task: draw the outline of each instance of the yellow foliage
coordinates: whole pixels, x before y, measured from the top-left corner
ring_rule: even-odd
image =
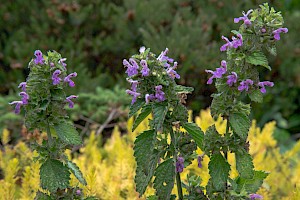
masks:
[[[138,194],[135,190],[134,180],[136,163],[133,154],[133,142],[138,134],[147,129],[148,125],[148,119],[141,123],[134,132],[130,131],[133,123],[133,118],[130,118],[127,122],[128,134],[121,134],[120,130],[115,126],[111,137],[103,146],[101,142],[101,137],[92,132],[86,141],[84,146],[80,149],[80,154],[76,155],[72,159],[80,168],[88,184],[87,186],[81,185],[75,177],[71,176],[71,185],[82,187],[85,195],[94,195],[105,200],[118,199],[145,199],[145,197],[139,198]],[[256,126],[255,120],[249,131],[250,154],[253,156],[254,165],[256,170],[262,170],[270,172],[263,184],[258,193],[264,196],[264,200],[273,199],[287,199],[296,200],[300,199],[300,162],[298,158],[300,153],[300,141],[295,144],[293,148],[283,154],[280,153],[277,143],[272,134],[275,128],[275,122],[267,123],[262,130]],[[0,180],[0,199],[20,199],[25,200],[34,198],[36,192],[39,188],[39,164],[32,161],[32,157],[36,156],[36,152],[32,152],[23,142],[19,142],[16,146],[12,147],[6,142],[4,146],[4,151],[0,151],[0,167],[4,173],[4,179]],[[220,134],[225,134],[226,121],[219,117],[216,122],[211,116],[209,110],[201,110],[200,115],[195,118],[195,121],[201,128],[205,132],[209,126],[215,124],[217,129]],[[188,173],[200,175],[202,180],[202,186],[206,185],[209,179],[208,166],[209,158],[204,156],[201,169],[197,167],[197,162],[196,160],[189,166],[184,171],[181,175],[182,180],[185,181]],[[230,174],[231,178],[237,177],[238,173],[235,167],[235,157],[233,153],[228,153],[228,162],[232,165]],[[152,187],[148,187],[145,194],[149,195],[155,192]],[[5,134],[6,141],[9,141],[9,134],[7,131]],[[203,153],[199,148],[197,152],[199,155]],[[67,153],[71,159],[71,154],[69,150]],[[176,194],[176,188],[172,191]],[[19,179],[23,181],[16,181]]]

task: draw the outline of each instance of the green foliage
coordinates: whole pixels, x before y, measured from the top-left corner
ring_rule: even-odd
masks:
[[[237,186],[236,190],[240,192],[243,191],[243,190],[248,192],[249,193],[256,193],[257,191],[260,187],[263,182],[263,181],[268,175],[268,173],[261,171],[254,171],[254,175],[253,178],[245,178],[239,177],[235,180],[237,185]]]
[[[67,166],[78,180],[79,180],[81,184],[86,185],[87,185],[87,183],[85,179],[82,174],[82,173],[77,165],[71,161],[68,160],[67,162]]]
[[[132,131],[134,131],[138,126],[152,111],[152,107],[150,106],[144,106],[140,113],[135,120],[132,128]]]
[[[70,174],[68,167],[67,167],[61,162],[57,160],[51,159],[47,159],[42,165],[40,169],[41,187],[50,191],[50,192],[54,192],[58,189],[65,189],[69,186]]]
[[[134,144],[134,154],[137,164],[135,180],[137,193],[138,191],[141,197],[142,194],[143,195],[154,173],[155,168],[157,164],[158,158],[155,153],[155,148],[156,134],[155,130],[147,130],[149,131],[145,131],[138,136],[137,137]]]
[[[183,123],[182,126],[192,137],[195,142],[196,142],[197,146],[201,149],[203,149],[203,143],[204,135],[202,130],[194,123]]]
[[[254,173],[253,168],[254,170],[253,160],[250,154],[244,150],[243,149],[239,149],[236,153],[235,151],[236,167],[237,169],[241,178],[250,179],[253,177]]]
[[[225,185],[227,182],[227,178],[229,174],[230,166],[224,157],[219,153],[215,153],[210,157],[210,161],[208,167],[211,178],[211,180],[213,187],[216,191],[220,191],[224,190],[225,186]]]
[[[79,145],[83,142],[82,141],[78,133],[73,125],[69,123],[65,122],[63,123],[59,123],[61,124],[54,125],[54,128],[58,136],[64,143],[72,145]]]
[[[129,117],[128,115],[129,119],[131,117],[139,110],[144,106],[145,102],[143,99],[137,99],[137,101],[133,104],[130,106]]]
[[[166,160],[162,163],[158,165],[157,169],[155,171],[155,175],[154,173],[155,178],[154,183],[154,187],[156,191],[156,195],[158,196],[158,199],[164,199],[169,200],[171,196],[171,192],[173,188],[174,184],[175,174],[175,170],[174,163],[173,159],[169,158],[171,159]]]
[[[254,51],[254,52],[246,57],[246,62],[253,65],[259,65],[265,67],[270,70],[271,70],[271,68],[268,64],[268,62],[267,58],[264,54],[263,52],[259,51]]]
[[[247,115],[243,113],[238,113],[234,112],[233,114],[232,112],[229,118],[229,121],[230,125],[232,128],[235,134],[236,134],[242,138],[242,139],[246,140],[248,135],[248,133],[250,126],[250,121]]]
[[[168,108],[166,104],[167,103],[156,103],[155,105],[154,103],[152,110],[153,108],[153,123],[156,131],[161,130],[162,127],[165,119],[166,113],[167,115]]]

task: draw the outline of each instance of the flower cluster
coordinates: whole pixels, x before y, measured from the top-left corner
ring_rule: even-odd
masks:
[[[183,172],[184,166],[184,158],[179,156],[177,159],[176,164],[176,172],[180,172],[179,173]]]
[[[222,39],[226,41],[226,44],[225,44],[220,47],[220,51],[225,51],[231,48],[235,48],[235,49],[242,46],[243,44],[243,38],[241,34],[237,34],[237,38],[233,36],[232,37],[232,41],[231,41],[226,37],[222,36]]]
[[[52,73],[51,80],[52,85],[58,87],[62,86],[59,84],[65,83],[69,85],[70,87],[74,87],[75,85],[74,81],[70,79],[73,78],[77,76],[76,72],[70,74],[66,76],[65,74],[67,65],[64,62],[67,60],[64,58],[60,58],[57,63],[59,65],[55,65],[55,62],[51,62],[47,63],[44,58],[43,54],[40,50],[36,50],[34,53],[35,57],[32,64],[36,67],[39,67],[39,70],[41,70],[41,74],[46,71],[50,70],[50,73]],[[28,94],[26,90],[28,83],[26,82],[21,82],[18,87],[23,91],[18,94],[22,97],[21,101],[14,101],[8,104],[12,105],[16,105],[15,108],[15,113],[18,114],[20,113],[21,106],[28,105],[30,100],[30,97],[29,93],[37,92],[35,91],[30,90]],[[69,107],[73,109],[74,103],[70,100],[78,97],[74,95],[71,95],[65,99],[65,102],[69,103]],[[51,85],[48,86],[51,87]]]
[[[178,63],[173,61],[175,60],[168,57],[167,54],[169,50],[166,48],[156,59],[155,55],[150,52],[149,53],[150,49],[146,49],[145,47],[141,47],[139,51],[141,55],[134,56],[128,60],[124,59],[123,62],[124,67],[127,68],[125,73],[128,75],[127,81],[131,84],[131,89],[127,89],[126,93],[132,96],[132,100],[131,104],[135,103],[139,97],[142,97],[147,104],[153,101],[157,102],[161,102],[166,100],[166,95],[164,89],[164,84],[150,85],[146,83],[149,80],[157,79],[161,80],[165,80],[169,82],[175,79],[180,79],[180,75],[174,70],[177,68]],[[141,88],[148,88],[145,90],[141,91]]]

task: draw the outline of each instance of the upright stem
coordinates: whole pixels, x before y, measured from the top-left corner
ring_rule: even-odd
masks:
[[[228,136],[229,132],[229,125],[230,127],[229,122],[229,117],[227,117],[226,129],[225,136]],[[228,161],[228,155],[227,148],[223,150],[223,151],[226,161]],[[225,183],[224,198],[226,200],[226,192],[228,187],[227,180]]]
[[[178,196],[179,200],[183,200],[183,195],[181,182],[180,173],[178,172],[176,172],[176,183],[178,192]],[[177,160],[177,153],[176,146],[177,146],[174,133],[172,129],[172,126],[170,130],[171,140],[172,141],[174,148],[174,152],[173,156],[175,160],[176,163]]]
[[[48,120],[47,121],[47,130],[48,144],[50,146],[52,146],[52,138],[51,134],[50,127]]]

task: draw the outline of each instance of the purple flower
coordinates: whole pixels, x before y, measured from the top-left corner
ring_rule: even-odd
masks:
[[[44,59],[41,51],[40,50],[36,50],[34,53],[34,54],[36,57],[34,60],[35,64],[44,64]]]
[[[251,200],[259,199],[263,199],[263,197],[261,195],[257,194],[250,194],[249,196]]]
[[[248,16],[253,10],[252,9],[250,10],[245,14],[245,12],[241,13],[243,14],[243,17],[235,18],[234,19],[234,23],[237,23],[242,20],[243,22],[244,20],[244,24],[247,25],[251,25],[251,21],[249,20]]]
[[[125,73],[127,73],[127,74],[129,77],[134,75],[138,74],[138,68],[139,68],[137,64],[133,66],[134,65],[132,65],[125,59],[123,60],[123,64],[126,68],[127,66],[127,69]],[[134,62],[136,63],[135,60]],[[132,63],[132,60],[131,61]]]
[[[26,87],[27,83],[25,82],[21,82],[18,87],[19,88],[21,88],[23,92],[26,92]]]
[[[251,79],[247,79],[244,81],[242,81],[238,87],[238,90],[241,91],[245,90],[248,91],[249,89],[249,85],[253,85],[253,81]]]
[[[262,33],[266,33],[266,29],[264,28],[262,28],[261,31]]]
[[[19,114],[20,112],[20,108],[22,104],[23,106],[23,101],[14,101],[8,104],[12,105],[16,104],[15,110],[15,114]]]
[[[52,61],[50,64],[50,67],[54,67],[55,65]]]
[[[168,63],[173,63],[174,61],[174,59],[170,58],[167,56],[165,55],[168,53],[169,49],[167,47],[164,52],[163,50],[159,56],[158,56],[157,60],[162,61],[160,62],[164,62],[164,67],[170,67],[170,64]]]
[[[228,50],[228,49],[233,47],[234,48],[238,48],[238,47],[243,45],[243,40],[241,39],[243,39],[241,34],[237,34],[238,39],[237,37],[236,39],[233,35],[232,40],[230,43],[229,39],[223,36],[222,35],[222,39],[226,41],[226,44],[225,44],[220,47],[220,51],[224,51]]]
[[[276,40],[280,40],[280,33],[287,33],[288,31],[288,29],[286,28],[280,28],[278,29],[277,29],[273,31],[275,41]]]
[[[57,77],[61,74],[61,71],[59,70],[55,70],[52,76],[53,84],[54,85],[58,85],[60,83],[61,79],[62,78]]]
[[[73,108],[74,106],[74,101],[73,103],[71,99],[78,98],[78,96],[74,95],[70,95],[70,96],[66,98],[66,100],[69,104],[69,108]]]
[[[147,61],[145,60],[141,60],[140,65],[141,63],[142,68],[143,67],[141,71],[143,77],[144,76],[149,76],[150,70],[147,65]]]
[[[228,79],[227,82],[228,85],[231,86],[235,83],[237,82],[237,76],[236,72],[231,72],[232,75],[227,76]]]
[[[155,94],[155,98],[159,101],[157,102],[161,102],[165,100],[165,94],[162,90],[162,86],[160,85],[156,86],[155,87],[156,93]]]
[[[131,88],[133,92],[136,92],[138,83],[138,81],[130,79],[128,79],[128,81],[131,85]]]
[[[146,46],[141,46],[143,47],[140,47],[139,51],[140,53],[144,53],[146,48],[144,47]]]
[[[180,76],[174,69],[178,68],[177,67],[177,62],[174,62],[174,63],[173,67],[169,67],[167,70],[168,75],[173,79],[178,78],[176,79],[180,79]]]
[[[266,86],[273,87],[274,85],[274,83],[269,81],[262,81],[264,82],[259,82],[258,85],[259,86],[261,87],[260,91],[262,92],[260,93],[266,93],[265,85]]]
[[[147,105],[150,101],[151,101],[155,99],[155,96],[152,94],[146,94],[145,97],[145,101]]]
[[[142,94],[134,91],[132,91],[127,89],[126,92],[128,94],[132,96],[133,96],[131,104],[134,104],[136,101],[137,97],[141,95]]]
[[[24,105],[28,104],[29,95],[25,92],[20,92],[19,95],[22,96],[22,100],[23,104]]]
[[[179,156],[177,159],[176,166],[176,172],[178,173],[179,171],[179,173],[183,172],[184,166],[184,158]]]
[[[60,64],[64,67],[65,71],[66,69],[67,64],[64,62],[68,59],[66,58],[62,58],[57,62]]]
[[[198,155],[200,156],[197,157],[198,167],[201,168],[202,168],[202,164],[203,156]]]
[[[213,83],[213,79],[216,78],[221,78],[223,74],[225,74],[227,70],[227,65],[225,60],[222,60],[221,62],[221,66],[223,67],[217,68],[216,67],[216,71],[208,70],[204,70],[208,73],[210,73],[213,75],[208,79],[207,84],[211,84]]]
[[[75,72],[68,75],[68,76],[64,78],[64,82],[67,82],[68,83],[70,87],[74,87],[75,85],[74,81],[73,81],[70,79],[77,76],[77,73]]]
[[[79,195],[77,196],[81,195],[81,190],[77,189],[79,190],[76,190],[76,195]]]

